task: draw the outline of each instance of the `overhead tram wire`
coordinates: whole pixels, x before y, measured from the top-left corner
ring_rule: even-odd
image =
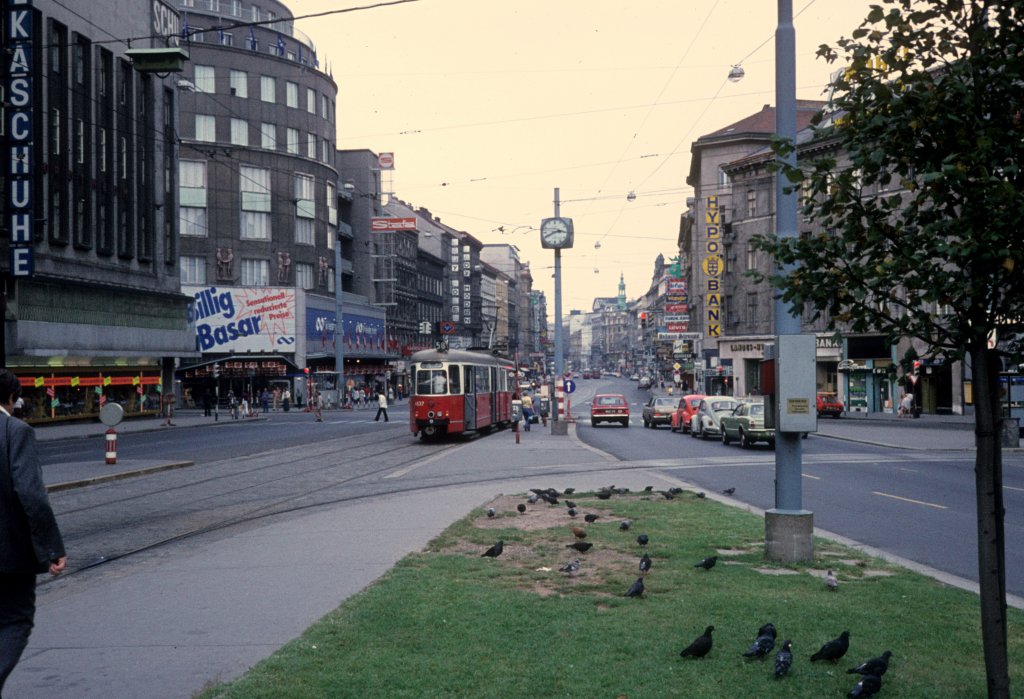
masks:
[[[699,28],[694,33],[690,41],[669,77],[664,83],[653,104],[649,107],[637,129],[627,143],[614,166],[610,169],[604,181],[598,189],[597,194],[601,193],[624,158],[626,154],[636,141],[637,136],[646,124],[655,106],[668,88],[682,64],[686,59],[711,16],[716,10],[720,0],[715,0],[714,4],[707,13]],[[618,221],[621,216],[621,209],[608,230],[610,231]]]

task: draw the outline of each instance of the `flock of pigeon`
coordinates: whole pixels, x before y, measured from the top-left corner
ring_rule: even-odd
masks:
[[[846,672],[860,675],[859,681],[846,695],[850,698],[869,698],[881,691],[882,677],[887,671],[892,652],[887,649],[881,656],[869,659]],[[759,628],[755,640],[741,656],[752,659],[765,659],[775,647],[778,630],[770,621]],[[843,631],[840,636],[825,643],[810,658],[810,662],[827,661],[836,664],[849,650],[849,631]],[[703,658],[712,651],[714,625],[708,625],[702,634],[679,653],[682,658]],[[792,641],[786,638],[775,655],[774,677],[779,680],[786,676],[793,664]],[[644,596],[644,576],[652,569],[652,560],[645,550],[639,560],[640,576],[630,586],[624,596],[628,598],[638,598]],[[543,501],[551,505],[561,504],[559,498],[575,493],[572,487],[560,493],[553,488],[533,489],[527,501],[531,504]],[[571,530],[576,540],[566,546],[583,554],[594,545],[584,540],[588,535],[583,527],[574,526]],[[597,498],[604,500],[617,493],[629,493],[628,489],[611,486],[597,490]],[[578,557],[560,567],[559,571],[573,577],[579,572],[581,563]],[[717,562],[717,556],[707,556],[693,565],[696,569],[711,570]],[[671,500],[683,492],[683,488],[673,488],[663,491],[654,491],[652,486],[647,486],[645,492],[656,492]],[[503,541],[499,540],[480,556],[495,558],[503,553]],[[838,588],[838,580],[832,570],[828,570],[825,579],[826,589],[835,592]],[[578,513],[576,502],[565,500],[570,517],[575,518]],[[641,547],[646,547],[650,541],[648,534],[638,534],[635,542]],[[626,531],[632,527],[632,520],[624,519],[619,522],[619,530]],[[596,521],[601,516],[590,513],[583,517],[588,524]],[[521,514],[526,512],[526,505],[520,502],[516,510]],[[489,508],[486,515],[492,519],[497,514],[494,508]],[[735,488],[729,488],[722,492],[730,496],[735,492]],[[697,498],[707,497],[704,492],[694,493]]]

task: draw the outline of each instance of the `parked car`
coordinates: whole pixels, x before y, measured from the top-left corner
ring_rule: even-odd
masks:
[[[844,405],[838,399],[835,393],[821,392],[817,394],[817,414],[819,418],[825,415],[829,415],[837,419],[841,416],[844,410]]]
[[[691,437],[706,439],[720,436],[721,432],[720,423],[722,416],[732,413],[740,404],[735,398],[722,396],[710,396],[702,399],[691,421]]]
[[[634,373],[630,376],[630,380],[635,381],[639,381],[640,377],[639,375]]]
[[[630,415],[628,402],[622,394],[597,394],[591,402],[591,426],[596,427],[599,422],[617,422],[628,428]]]
[[[742,448],[748,448],[757,442],[765,442],[774,448],[775,436],[775,430],[764,428],[764,402],[743,402],[731,413],[725,414],[720,418],[721,438],[723,444],[727,445],[733,440],[738,440]]]
[[[655,428],[660,424],[670,425],[672,413],[674,412],[676,405],[675,399],[667,396],[653,396],[644,406],[642,413],[644,427]]]
[[[680,398],[676,409],[673,413],[671,423],[671,429],[673,432],[680,431],[685,434],[690,428],[690,422],[699,405],[701,400],[706,396],[702,394],[690,394]]]

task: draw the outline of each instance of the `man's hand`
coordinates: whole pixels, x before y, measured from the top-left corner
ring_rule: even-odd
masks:
[[[51,561],[49,568],[49,572],[52,576],[56,576],[65,570],[67,560],[66,556],[61,557],[55,561]]]

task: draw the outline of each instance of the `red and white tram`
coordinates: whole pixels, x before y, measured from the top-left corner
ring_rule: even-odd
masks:
[[[410,428],[414,435],[418,434],[425,440],[443,436],[482,432],[511,424],[513,395],[515,391],[515,366],[511,360],[483,352],[456,350],[444,351],[424,350],[415,353],[411,358],[411,381],[413,393],[410,400]]]

